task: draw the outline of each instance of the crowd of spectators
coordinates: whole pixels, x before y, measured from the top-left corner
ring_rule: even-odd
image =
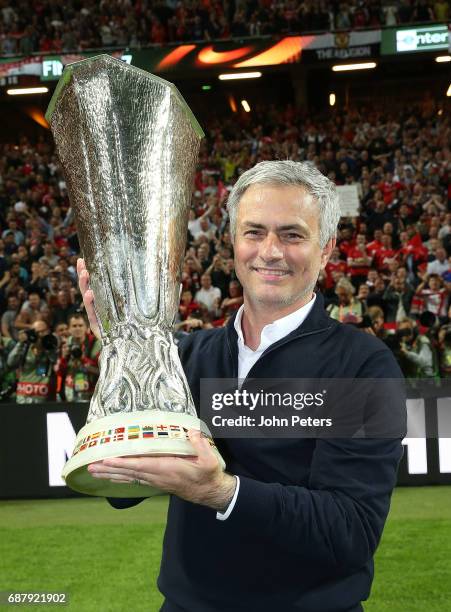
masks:
[[[69,0],[63,4],[53,0],[16,0],[0,0],[0,55],[29,54],[35,52],[73,52],[93,48],[126,47],[137,48],[148,45],[254,36],[368,28],[412,23],[447,22],[450,15],[449,0],[200,0],[103,0],[99,2],[92,0]]]
[[[343,218],[334,252],[318,284],[331,316],[345,323],[359,326],[389,343],[408,377],[448,377],[451,373],[451,151],[451,120],[446,111],[411,108],[400,111],[335,111],[316,117],[300,114],[292,106],[256,108],[253,113],[212,119],[206,126],[207,138],[203,141],[192,200],[182,278],[183,288],[176,327],[178,335],[224,324],[243,302],[242,289],[234,273],[233,248],[225,205],[229,191],[239,174],[261,160],[289,159],[310,161],[338,185],[357,184],[362,207],[359,218]],[[10,400],[16,393],[18,401],[40,401],[54,396],[61,400],[88,400],[95,383],[100,346],[87,327],[77,283],[76,268],[79,245],[64,179],[48,135],[33,143],[23,137],[16,143],[0,145],[0,393]]]

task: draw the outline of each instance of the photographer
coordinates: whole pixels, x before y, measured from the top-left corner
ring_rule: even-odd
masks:
[[[19,331],[18,342],[7,357],[7,365],[11,368],[18,368],[18,382],[16,394],[16,403],[40,403],[55,399],[55,375],[53,367],[57,359],[57,339],[50,331],[48,324],[42,320],[36,320],[29,329]]]
[[[57,374],[61,381],[60,389],[61,397],[67,401],[74,402],[89,402],[93,393],[99,372],[98,359],[102,344],[91,334],[83,313],[79,312],[69,316],[69,337],[62,342],[60,354],[56,369]]]
[[[7,362],[8,356],[14,347],[15,341],[9,337],[0,335],[0,401],[13,401],[16,384],[16,379],[15,372],[9,367]]]
[[[451,378],[451,325],[447,324],[440,329],[438,333],[439,364],[440,370],[440,374],[442,378]]]
[[[428,334],[419,334],[415,321],[406,317],[399,322],[396,332],[392,338],[387,342],[395,355],[406,378],[433,378],[438,374],[437,358],[435,353],[435,349]]]

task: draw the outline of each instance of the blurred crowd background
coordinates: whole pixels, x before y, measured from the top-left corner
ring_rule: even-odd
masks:
[[[325,297],[326,309],[333,318],[377,336],[392,349],[406,377],[438,380],[451,376],[451,124],[449,107],[437,106],[430,95],[417,107],[401,97],[389,107],[378,102],[367,108],[335,107],[316,114],[298,110],[288,103],[262,104],[250,113],[221,114],[207,107],[201,119],[206,135],[201,148],[190,213],[179,312],[175,324],[176,336],[224,325],[243,302],[242,289],[234,271],[233,248],[226,209],[227,195],[240,174],[261,160],[282,159],[311,162],[338,185],[357,185],[361,205],[359,218],[342,218],[336,248],[316,287]],[[77,282],[76,264],[80,253],[73,213],[50,133],[43,130],[35,139],[24,135],[0,144],[0,401],[37,402],[49,401],[89,401],[97,380],[100,345],[88,327]],[[448,21],[449,2],[442,0],[367,0],[333,1],[211,0],[195,1],[70,0],[63,5],[53,0],[35,2],[0,0],[0,55],[119,46],[309,31],[324,31],[432,21]]]
[[[92,48],[125,47],[137,48],[147,45],[253,36],[356,29],[414,23],[445,22],[449,19],[450,11],[448,0],[307,0],[101,0],[69,0],[63,3],[52,0],[19,0],[13,4],[10,0],[0,0],[0,54],[7,55],[21,54],[26,55],[35,52],[73,52]]]
[[[229,191],[239,174],[261,160],[276,159],[309,160],[338,185],[357,184],[361,200],[361,215],[357,218],[342,218],[336,247],[317,288],[324,294],[327,309],[334,318],[378,336],[392,348],[407,378],[448,377],[451,373],[451,208],[451,126],[449,114],[432,112],[424,108],[406,108],[398,112],[363,111],[331,112],[324,116],[304,116],[288,105],[285,109],[258,109],[251,115],[242,114],[239,119],[213,119],[207,126],[195,181],[182,279],[183,287],[176,329],[178,335],[224,324],[243,302],[242,290],[234,272],[233,249],[225,206]],[[76,264],[79,246],[66,186],[51,141],[43,137],[35,143],[25,139],[0,147],[0,305],[1,321],[0,370],[2,397],[24,402],[50,399],[87,401],[95,385],[100,347],[88,329],[77,284]]]

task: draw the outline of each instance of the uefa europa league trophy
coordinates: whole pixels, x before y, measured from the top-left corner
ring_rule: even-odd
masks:
[[[66,179],[71,205],[75,214],[80,245],[89,272],[102,339],[99,379],[91,401],[87,423],[78,433],[73,454],[64,467],[63,478],[72,489],[89,494],[116,497],[143,497],[158,494],[159,490],[133,484],[112,483],[92,478],[86,469],[89,463],[117,456],[146,455],[195,455],[187,436],[188,428],[201,429],[224,466],[206,425],[198,418],[171,331],[179,303],[180,275],[185,247],[189,206],[202,131],[189,108],[174,85],[107,55],[101,55],[66,66],[46,113]]]

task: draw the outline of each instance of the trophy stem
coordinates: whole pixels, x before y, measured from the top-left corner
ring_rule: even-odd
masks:
[[[180,373],[182,371],[177,349],[170,331],[160,327],[140,327],[134,324],[122,324],[110,329],[101,352],[99,363],[100,369],[99,379],[91,402],[87,422],[117,413],[153,410],[160,410],[176,413],[186,413],[196,417],[196,412],[186,380]]]

